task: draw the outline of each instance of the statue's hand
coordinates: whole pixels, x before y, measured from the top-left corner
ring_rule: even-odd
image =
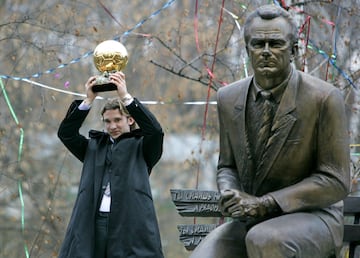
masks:
[[[221,196],[220,203],[221,212],[224,216],[239,217],[241,218],[252,217],[254,218],[263,217],[276,211],[278,207],[274,199],[270,195],[266,195],[259,197],[254,196],[247,194],[247,193],[232,189],[223,192]]]
[[[220,199],[218,205],[219,203],[220,212],[221,210],[222,215],[226,217],[230,217],[231,215],[231,214],[228,210],[232,202],[229,201],[232,200],[232,199],[235,193],[234,194],[234,190],[230,189],[223,191],[221,193]]]
[[[224,216],[233,217],[246,217],[244,206],[240,203],[243,198],[249,198],[252,196],[247,194],[236,189],[228,189],[226,190],[221,192],[221,195],[219,203],[220,209],[222,213]]]

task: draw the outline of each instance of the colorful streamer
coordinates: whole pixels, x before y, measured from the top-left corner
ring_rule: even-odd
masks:
[[[217,104],[216,101],[192,101],[178,102],[170,101],[164,102],[166,101],[146,100],[145,100],[140,101],[144,104],[150,105],[167,104],[173,104],[194,105],[204,105],[208,104],[215,105]],[[62,93],[70,95],[82,97],[86,97],[86,94],[79,93],[75,92],[56,88],[40,83],[27,79],[23,79],[23,81],[35,86]],[[97,95],[96,99],[105,99],[102,97]]]
[[[201,146],[205,136],[205,134],[207,121],[208,107],[208,103],[210,98],[211,88],[212,83],[215,78],[213,71],[214,71],[215,65],[216,55],[217,49],[220,33],[221,24],[223,20],[223,14],[225,2],[225,0],[223,0],[222,3],[222,7],[220,11],[220,14],[218,26],[217,35],[215,43],[213,61],[210,69],[204,60],[204,66],[208,74],[210,79],[209,79],[207,95],[205,108],[203,120],[203,123],[201,131],[201,140],[200,144]],[[197,50],[200,55],[201,52],[199,40],[198,33],[198,6],[199,2],[200,1],[196,0],[195,4],[194,23],[195,41]],[[199,177],[200,171],[200,162],[198,162],[198,164],[196,176],[196,188],[198,188]],[[196,223],[196,218],[194,218],[194,223]],[[200,145],[200,149],[201,151],[201,147]]]
[[[80,57],[74,59],[67,63],[62,64],[54,68],[49,69],[43,72],[39,72],[29,76],[24,77],[20,77],[7,75],[0,75],[0,79],[10,79],[19,81],[23,81],[28,80],[32,78],[40,78],[42,75],[54,73],[56,70],[61,69],[73,64],[80,62],[81,60],[90,56],[92,56],[93,52],[94,51],[88,51]],[[152,13],[149,17],[145,18],[139,22],[132,28],[123,33],[121,36],[116,36],[118,37],[113,38],[113,40],[120,40],[121,37],[126,36],[127,36],[135,30],[140,27],[146,22],[156,16],[162,11],[166,9],[172,5],[176,0],[169,0],[168,2],[164,4],[161,8]]]
[[[309,40],[311,44],[312,45],[308,45],[308,48],[311,49],[315,50],[316,52],[320,54],[331,63],[334,68],[346,79],[353,88],[357,90],[358,89],[357,87],[351,79],[350,76],[339,67],[337,66],[336,61],[336,57],[332,55],[332,56],[329,57],[326,53],[326,52],[317,47],[311,40]]]
[[[62,64],[54,68],[49,69],[43,72],[39,72],[32,75],[31,76],[21,77],[6,75],[0,75],[0,79],[11,79],[13,80],[29,82],[29,79],[34,78],[40,78],[42,75],[54,73],[56,70],[64,68],[68,66],[79,62],[83,59],[88,57],[92,55],[94,51],[88,51],[80,57],[74,59],[67,63]],[[306,49],[311,49],[316,51],[324,56],[328,61],[349,83],[353,87],[357,90],[357,86],[353,82],[349,75],[336,65],[336,43],[335,41],[333,54],[329,57],[326,53],[315,46],[307,46]],[[122,36],[126,36],[133,32],[133,31],[141,26],[146,22],[157,15],[163,10],[171,6],[176,0],[170,0],[161,7],[161,8],[152,13],[149,17],[145,18],[139,22],[132,28],[125,32],[120,36],[115,37],[114,40],[119,40]],[[234,14],[230,12],[223,7],[223,9],[231,15],[235,22],[239,30],[241,29],[240,25],[238,21],[238,17]],[[60,92],[69,94],[71,92],[64,91],[48,86],[44,88],[46,88]],[[286,9],[290,8],[285,5],[285,1],[282,1],[282,5],[279,4],[279,2],[274,0],[273,2],[278,5]],[[213,72],[205,65],[210,78],[215,78]],[[326,24],[334,25],[332,21],[323,20]],[[70,82],[66,82],[65,88],[68,88]],[[240,6],[245,10],[248,8],[244,5]],[[339,7],[338,14],[338,19],[340,16],[339,14],[341,9]],[[198,47],[198,39],[196,33],[196,41]],[[224,82],[219,82],[223,85],[227,84]],[[303,13],[303,11],[299,10],[297,11]],[[32,82],[32,84],[37,84],[36,82]],[[74,93],[74,95],[79,95],[78,93]],[[197,22],[196,18],[194,22]]]
[[[18,151],[18,155],[17,162],[19,163],[21,160],[22,153],[23,149],[24,135],[24,131],[19,122],[15,112],[13,108],[9,99],[3,83],[1,78],[0,83],[3,94],[4,97],[9,109],[12,116],[16,124],[20,131],[19,147]],[[18,191],[20,200],[21,208],[21,228],[23,236],[24,236],[25,230],[25,207],[23,198],[22,187],[22,181],[20,178],[18,181]],[[29,258],[29,253],[27,245],[24,237],[24,249],[26,257]]]

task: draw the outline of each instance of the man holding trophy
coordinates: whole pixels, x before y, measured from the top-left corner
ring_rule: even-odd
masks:
[[[164,134],[160,124],[152,113],[127,92],[125,76],[121,70],[127,65],[127,51],[118,41],[106,41],[97,46],[94,52],[94,58],[95,64],[99,71],[104,73],[100,76],[91,76],[86,83],[86,98],[82,100],[75,100],[71,105],[58,130],[58,136],[71,153],[83,163],[82,173],[79,185],[78,194],[64,240],[58,258],[113,258],[117,257],[158,258],[163,258],[160,235],[150,187],[149,178],[152,169],[162,155]],[[107,101],[101,112],[106,132],[90,130],[88,138],[78,132],[91,108],[92,104],[98,93],[104,91],[116,91],[118,98]]]

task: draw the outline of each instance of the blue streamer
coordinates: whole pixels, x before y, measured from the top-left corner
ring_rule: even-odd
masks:
[[[310,41],[311,45],[307,47],[313,48],[326,59],[329,60],[330,64],[332,64],[334,68],[336,68],[341,75],[347,80],[354,89],[357,89],[357,87],[348,75],[341,69],[336,65],[336,56],[333,56],[333,55],[330,57],[323,51],[319,48],[309,39],[309,43]]]
[[[90,56],[93,54],[93,51],[88,51],[80,57],[76,58],[72,60],[68,63],[61,64],[58,66],[54,68],[49,69],[43,72],[39,72],[32,75],[31,76],[21,77],[6,75],[0,75],[1,80],[2,79],[10,79],[18,81],[22,81],[31,79],[32,78],[38,78],[42,76],[44,74],[50,74],[56,71],[56,70],[64,68],[72,64],[74,64],[80,62],[81,60]],[[156,16],[162,11],[166,9],[172,5],[176,0],[169,0],[168,2],[164,4],[161,8],[152,13],[149,17],[145,18],[139,22],[132,28],[128,30],[121,35],[114,38],[113,39],[119,41],[121,37],[129,35],[130,33],[141,26],[146,22]]]

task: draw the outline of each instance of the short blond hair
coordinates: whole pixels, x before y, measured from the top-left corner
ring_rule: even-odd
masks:
[[[102,117],[106,110],[112,110],[119,109],[119,111],[121,115],[130,116],[130,115],[124,104],[117,98],[112,98],[114,99],[109,99],[105,104],[102,109],[101,113]]]

